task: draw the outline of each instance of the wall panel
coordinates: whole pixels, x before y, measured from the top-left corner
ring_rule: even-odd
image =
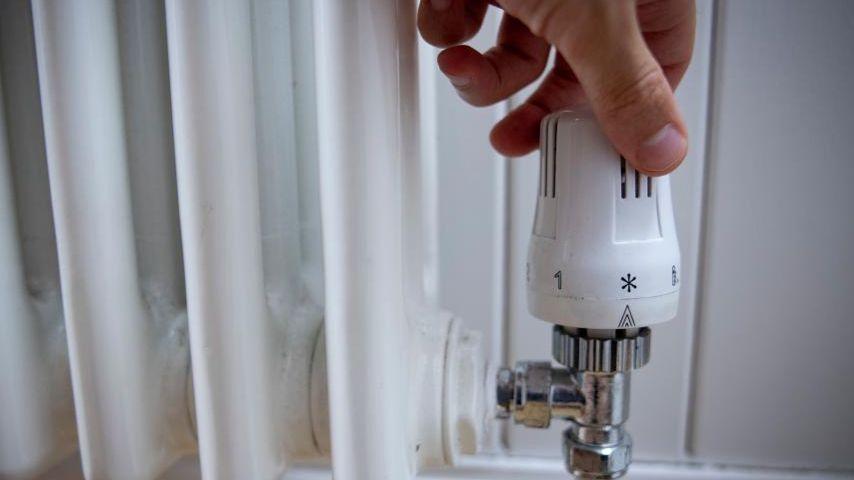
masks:
[[[851,186],[854,182],[851,79],[854,75],[854,3],[843,1],[800,2],[799,1],[722,2],[718,17],[708,205],[704,259],[695,413],[691,447],[700,459],[751,464],[854,468],[854,449],[849,438],[854,426],[854,378],[851,374],[850,350],[854,339],[850,306],[854,283],[854,215],[851,210]]]

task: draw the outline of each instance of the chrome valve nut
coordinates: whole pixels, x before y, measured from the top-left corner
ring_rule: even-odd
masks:
[[[588,479],[616,479],[622,477],[628,470],[631,460],[632,441],[630,435],[621,427],[613,427],[605,429],[585,427],[574,424],[563,433],[563,444],[565,464],[568,472],[577,478]]]
[[[501,367],[496,374],[496,418],[503,419],[507,419],[511,417],[513,409],[515,386],[515,374],[513,370],[506,367]]]
[[[553,329],[552,341],[553,355],[556,361],[570,369],[579,371],[607,373],[626,372],[641,368],[647,364],[650,358],[651,338],[650,329],[645,327],[630,335],[626,335],[624,330],[621,336],[602,338],[593,337],[555,325]]]
[[[549,426],[552,415],[551,397],[552,385],[552,370],[550,362],[518,362],[514,372],[504,367],[497,372],[496,383],[496,398],[498,410],[496,416],[500,418],[508,418],[512,415],[516,423],[521,423],[528,427],[539,428],[545,428]]]

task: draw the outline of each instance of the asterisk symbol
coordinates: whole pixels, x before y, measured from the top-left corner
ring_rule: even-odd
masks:
[[[637,287],[634,282],[638,278],[632,276],[630,272],[625,277],[621,277],[621,280],[625,283],[620,288],[626,290],[630,293],[634,287],[636,289]]]

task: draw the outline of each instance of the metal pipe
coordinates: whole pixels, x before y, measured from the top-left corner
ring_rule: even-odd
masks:
[[[274,302],[289,310],[296,309],[300,300],[302,279],[300,274],[301,250],[297,144],[294,110],[295,102],[293,93],[294,75],[291,60],[294,51],[291,47],[289,3],[272,0],[253,0],[252,38],[253,74],[254,84],[259,193],[264,200],[260,205],[265,284]]]
[[[18,220],[21,237],[27,240],[22,246],[24,265],[29,290],[35,295],[59,291],[59,273],[48,176],[33,27],[32,10],[29,0],[10,0],[0,2],[0,66],[2,70],[5,110],[6,117],[14,120],[6,123],[6,130],[12,173],[16,189]]]
[[[24,0],[0,1],[0,122],[0,188],[3,204],[0,208],[0,249],[4,258],[0,263],[0,280],[4,285],[0,292],[0,378],[0,477],[35,476],[76,449],[76,434],[66,338],[59,291],[59,275],[49,190],[30,3]],[[6,123],[5,118],[15,119]]]
[[[168,412],[186,416],[187,412],[168,408],[174,398],[183,398],[184,370],[165,371],[165,364],[182,364],[180,350],[175,357],[153,353],[155,344],[152,323],[141,296],[133,231],[125,124],[123,112],[116,5],[112,1],[90,0],[78,2],[33,1],[34,25],[52,198],[55,221],[81,455],[85,474],[91,478],[146,478],[156,476],[181,454],[185,446],[168,433],[179,424]]]
[[[0,358],[0,419],[0,476],[33,476],[50,461],[56,447],[52,422],[48,366],[44,351],[38,315],[31,302],[27,291],[16,216],[2,90],[0,81],[0,267]]]
[[[412,404],[408,393],[411,356],[408,347],[412,335],[404,314],[401,188],[401,109],[414,99],[401,98],[398,65],[401,43],[398,37],[398,9],[411,13],[411,2],[374,0],[368,4],[338,0],[323,0],[315,4],[315,34],[317,61],[318,120],[321,138],[320,147],[321,201],[323,218],[326,301],[326,338],[334,476],[339,479],[405,479],[414,476],[416,445],[407,418],[400,413]]]
[[[479,336],[465,330],[453,316],[436,309],[433,254],[435,249],[434,196],[423,191],[436,185],[430,180],[424,185],[423,174],[430,171],[420,159],[416,38],[413,3],[408,1],[374,0],[367,2],[324,0],[316,4],[315,24],[320,134],[321,198],[323,216],[326,296],[326,343],[334,475],[338,478],[411,478],[420,467],[453,464],[460,453],[473,453],[481,441],[484,428],[484,369]]]
[[[135,241],[142,287],[150,302],[167,303],[183,308],[185,301],[184,273],[180,247],[181,238],[179,225],[171,110],[165,25],[165,8],[162,2],[152,2],[148,0],[127,0],[116,3],[118,26],[118,41],[121,70],[123,116],[126,124],[128,173],[130,180]]]
[[[291,59],[293,80],[294,118],[294,126],[296,142],[295,153],[297,158],[299,201],[301,268],[303,284],[308,301],[316,305],[324,305],[323,263],[318,148],[317,100],[315,68],[315,49],[313,35],[313,0],[295,0],[289,2]]]
[[[202,473],[205,478],[276,478],[285,467],[284,430],[275,399],[284,379],[277,375],[282,359],[274,352],[282,334],[272,320],[266,303],[262,251],[255,100],[252,58],[251,3],[247,0],[167,1],[167,27],[181,224],[184,252],[197,426]]]
[[[555,326],[553,330],[553,355],[564,367],[554,368],[549,361],[536,362],[526,361],[517,363],[515,370],[502,368],[496,374],[497,417],[503,418],[513,417],[516,423],[535,428],[548,428],[552,418],[567,420],[570,425],[563,435],[565,460],[568,471],[579,478],[607,479],[620,477],[625,474],[631,461],[632,440],[623,427],[629,416],[630,382],[630,370],[643,367],[649,359],[650,339],[650,328],[634,329],[620,333],[572,329]]]

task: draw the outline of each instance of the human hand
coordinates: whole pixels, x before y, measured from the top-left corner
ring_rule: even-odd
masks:
[[[544,116],[554,111],[588,104],[618,151],[637,169],[651,175],[663,175],[677,168],[687,152],[687,132],[672,92],[686,71],[692,54],[695,23],[695,0],[492,0],[421,0],[418,12],[418,27],[425,40],[435,46],[446,47],[438,56],[438,65],[465,101],[476,106],[485,106],[506,99],[538,78],[545,68],[551,46],[557,49],[554,66],[533,94],[494,126],[490,135],[491,144],[501,153],[510,156],[524,155],[538,147],[539,123]],[[483,54],[461,43],[477,34],[490,2],[505,10],[496,45]]]

